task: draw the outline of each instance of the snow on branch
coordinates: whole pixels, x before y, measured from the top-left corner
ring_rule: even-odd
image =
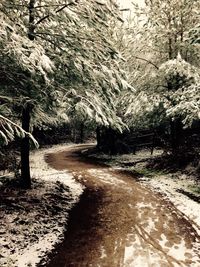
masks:
[[[17,136],[23,138],[26,136],[28,136],[32,141],[35,147],[39,148],[39,145],[35,138],[29,133],[22,129],[22,127],[21,127],[7,118],[1,115],[0,116],[0,136],[3,140],[3,142],[7,145],[10,141],[14,140],[15,136]]]

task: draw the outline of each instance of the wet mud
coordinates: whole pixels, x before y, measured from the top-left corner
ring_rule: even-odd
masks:
[[[136,181],[131,175],[122,173],[111,169],[103,165],[87,160],[80,156],[80,151],[89,147],[84,145],[71,148],[66,151],[48,154],[46,160],[50,166],[58,170],[68,169],[74,176],[74,178],[85,186],[84,192],[81,197],[79,202],[70,212],[68,228],[66,233],[64,242],[59,246],[55,254],[51,256],[47,267],[138,267],[146,267],[191,266],[197,267],[200,266],[200,238],[193,226],[191,221],[180,213],[173,204],[164,200],[160,194],[156,194]]]

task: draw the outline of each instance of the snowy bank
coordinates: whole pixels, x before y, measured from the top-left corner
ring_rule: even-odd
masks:
[[[140,179],[141,183],[145,185],[149,188],[149,187],[154,191],[161,193],[165,199],[170,200],[181,213],[185,216],[189,218],[192,223],[193,221],[193,226],[196,230],[200,236],[200,204],[190,198],[182,193],[182,191],[191,192],[191,188],[200,186],[199,182],[192,177],[188,177],[187,175],[183,174],[166,174],[164,175],[154,176],[153,178],[149,178],[145,177]]]
[[[31,154],[31,172],[33,179],[33,186],[31,190],[23,190],[10,185],[6,186],[3,181],[0,186],[1,193],[0,218],[0,267],[35,267],[40,261],[45,262],[45,258],[48,252],[52,251],[56,244],[63,240],[67,225],[68,213],[72,207],[78,200],[84,188],[74,180],[72,174],[66,171],[57,171],[48,166],[44,158],[47,153],[57,152],[70,147],[62,145],[36,151]]]
[[[153,191],[157,192],[162,194],[165,199],[173,203],[176,208],[182,213],[182,215],[190,219],[194,227],[200,236],[200,204],[189,197],[191,195],[199,199],[200,195],[200,182],[195,176],[191,175],[187,175],[180,172],[172,173],[164,173],[161,171],[152,170],[146,167],[148,160],[159,156],[164,152],[161,150],[155,150],[153,155],[151,155],[150,151],[145,149],[139,151],[135,154],[128,154],[112,156],[107,155],[103,154],[92,154],[88,155],[97,159],[103,160],[109,165],[113,168],[127,171],[134,174],[139,174],[143,177],[138,178],[138,181]]]

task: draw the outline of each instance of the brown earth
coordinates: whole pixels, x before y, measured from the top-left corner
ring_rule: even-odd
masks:
[[[200,266],[200,250],[198,246],[200,239],[190,220],[180,213],[172,203],[164,200],[160,194],[156,194],[147,188],[143,186],[130,175],[118,171],[85,159],[78,152],[89,147],[86,145],[72,147],[66,151],[48,154],[46,160],[50,166],[58,170],[62,170],[66,169],[73,173],[75,179],[85,186],[85,190],[81,197],[79,202],[72,210],[69,217],[69,224],[63,244],[57,248],[56,254],[50,257],[51,259],[47,267],[138,267],[146,267],[191,266],[197,267]]]

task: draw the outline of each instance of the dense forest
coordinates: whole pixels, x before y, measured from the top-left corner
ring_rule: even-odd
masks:
[[[83,143],[89,142],[97,143],[91,151],[106,158],[118,156],[118,162],[122,154],[135,154],[142,149],[151,149],[151,154],[158,149],[162,150],[162,154],[151,159],[148,166],[153,168],[183,171],[189,165],[193,167],[193,173],[198,181],[200,174],[200,15],[200,2],[196,0],[146,0],[144,5],[132,4],[130,9],[121,8],[117,0],[2,0],[0,4],[0,121],[0,167],[1,171],[0,184],[5,190],[3,171],[14,173],[14,180],[19,180],[20,190],[30,191],[33,185],[30,164],[30,153],[38,148],[66,142]]]
[[[29,151],[29,140],[33,141],[34,145],[38,146],[37,142],[32,134],[35,129],[47,130],[52,127],[56,128],[66,124],[70,127],[83,124],[92,129],[97,129],[98,141],[104,146],[109,145],[104,141],[111,137],[130,130],[134,132],[142,130],[159,131],[163,137],[163,146],[167,142],[175,154],[180,146],[187,145],[187,138],[190,147],[193,140],[187,135],[199,131],[200,106],[199,83],[200,79],[199,58],[199,1],[164,1],[147,1],[144,9],[135,4],[128,20],[123,20],[123,13],[113,1],[86,1],[56,2],[46,1],[2,1],[1,6],[1,112],[1,146],[7,145],[17,136],[21,138],[21,175],[25,187],[30,187],[30,175],[28,163]],[[110,147],[108,151],[119,151]],[[190,129],[195,127],[196,131],[186,131]],[[109,144],[117,146],[114,141]]]

